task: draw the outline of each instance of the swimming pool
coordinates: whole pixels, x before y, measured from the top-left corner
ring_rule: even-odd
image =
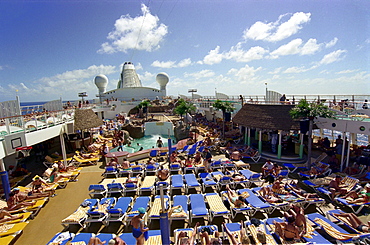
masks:
[[[123,146],[123,151],[128,151],[126,152],[133,153],[139,151],[140,148],[143,147],[143,149],[149,149],[157,147],[156,143],[159,137],[161,137],[162,142],[164,143],[163,147],[168,147],[168,135],[164,135],[156,134],[155,135],[143,136],[145,137],[139,139],[135,139],[131,142],[131,146],[126,146],[128,145]],[[172,145],[176,144],[177,141],[175,137],[171,136],[172,144]],[[114,148],[109,152],[116,152],[118,147]]]

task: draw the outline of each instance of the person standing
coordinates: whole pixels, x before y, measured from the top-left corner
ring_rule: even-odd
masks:
[[[163,147],[163,143],[161,139],[161,137],[159,137],[156,143],[157,145],[157,147]]]
[[[143,218],[146,212],[145,208],[141,207],[139,207],[138,210],[139,214],[134,217],[131,221],[132,229],[132,233],[136,240],[136,245],[143,245],[148,238],[149,237],[148,230],[149,232],[149,228],[145,228],[144,222]]]

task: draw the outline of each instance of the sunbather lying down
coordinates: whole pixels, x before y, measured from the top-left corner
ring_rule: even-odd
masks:
[[[354,214],[352,213],[334,213],[334,215],[347,221],[346,222],[346,223],[353,227],[355,229],[356,229],[361,232],[369,232],[370,230],[370,222],[369,220],[367,224],[365,224]]]
[[[350,191],[346,196],[345,194],[344,198],[347,199],[348,203],[355,204],[362,204],[370,202],[370,183],[369,183],[365,185],[365,186],[362,190],[358,191]]]

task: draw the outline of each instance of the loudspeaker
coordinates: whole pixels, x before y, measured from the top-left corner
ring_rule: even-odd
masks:
[[[306,134],[309,130],[309,119],[303,119],[305,120],[301,120],[300,123],[300,131],[302,134]]]
[[[230,122],[231,120],[231,113],[229,112],[225,112],[225,120],[226,122]]]

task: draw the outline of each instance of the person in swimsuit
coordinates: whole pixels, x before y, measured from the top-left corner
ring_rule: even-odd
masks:
[[[239,195],[234,191],[233,191],[228,187],[230,186],[226,186],[227,194],[228,197],[231,203],[233,203],[236,208],[241,208],[246,206],[246,204],[244,198],[240,195]]]
[[[7,201],[7,206],[8,206],[7,210],[10,211],[16,210],[21,208],[26,207],[32,206],[37,202],[31,201],[33,202],[21,201],[23,202],[18,202],[16,197],[14,191],[13,191],[9,193],[9,199]]]
[[[369,220],[367,225],[362,222],[355,214],[351,213],[334,213],[335,216],[340,217],[346,219],[351,226],[361,232],[369,232],[370,230],[370,222]]]
[[[231,242],[231,245],[247,245],[251,244],[251,242],[247,234],[245,234],[244,224],[242,220],[241,222],[241,226],[240,237],[241,243],[238,242],[236,237],[229,231],[224,222],[223,224],[222,224],[225,231],[229,238]]]
[[[275,229],[276,232],[283,240],[288,241],[293,241],[301,238],[300,234],[298,227],[296,227],[295,222],[295,220],[293,216],[289,216],[287,219],[287,222],[278,222],[274,221]]]
[[[178,234],[176,244],[174,245],[194,245],[195,240],[195,236],[196,236],[198,230],[199,222],[197,222],[194,228],[194,232],[192,234],[190,238],[189,237],[187,232],[183,231],[182,231]]]
[[[288,217],[291,216],[295,219],[295,223],[294,223],[298,229],[300,233],[299,232],[300,237],[304,235],[306,233],[307,229],[307,221],[304,212],[303,208],[295,205],[291,205],[291,207],[288,211],[284,213],[285,218],[288,220]]]
[[[168,179],[170,175],[169,171],[168,169],[164,169],[162,165],[159,168],[158,172],[157,173],[157,178],[158,176],[159,180],[164,181]]]
[[[356,204],[362,204],[370,202],[370,183],[367,183],[363,189],[359,191],[352,191],[347,194],[344,198],[346,198],[351,197],[352,199],[347,201],[349,202],[347,203]]]
[[[3,223],[14,220],[18,219],[22,219],[23,217],[23,215],[13,215],[7,211],[3,208],[4,209],[0,209],[0,224]]]
[[[87,245],[102,245],[106,244],[106,241],[102,241],[97,237],[94,237],[90,238],[90,239]]]
[[[132,233],[136,240],[136,245],[143,245],[148,238],[149,237],[148,230],[149,232],[149,228],[145,228],[143,217],[144,216],[146,212],[145,208],[141,207],[139,207],[138,210],[139,214],[134,217],[131,221],[132,229]]]

